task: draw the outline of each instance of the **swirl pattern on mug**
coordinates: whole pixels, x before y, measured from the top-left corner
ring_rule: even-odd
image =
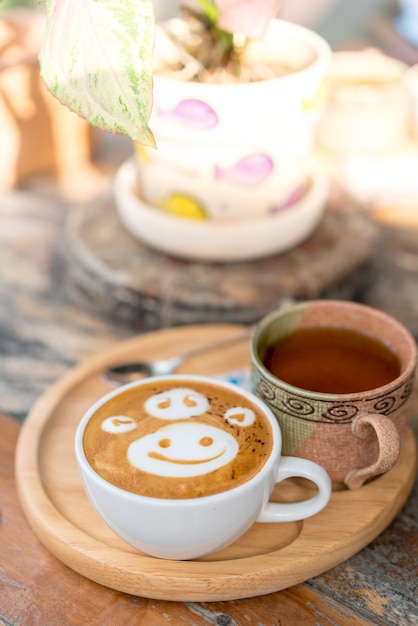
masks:
[[[320,422],[330,423],[337,424],[343,424],[350,423],[358,414],[359,410],[357,406],[353,404],[345,403],[339,404],[334,404],[325,412],[321,416]]]
[[[340,400],[338,395],[324,394],[310,399],[303,395],[299,395],[294,392],[291,393],[262,378],[256,371],[253,377],[253,383],[255,391],[278,415],[285,414],[298,419],[318,423],[339,424],[350,423],[360,412],[378,413],[384,415],[388,415],[396,411],[406,403],[413,390],[414,378],[412,377],[396,389],[369,398],[367,395],[359,395],[353,394],[350,400]]]

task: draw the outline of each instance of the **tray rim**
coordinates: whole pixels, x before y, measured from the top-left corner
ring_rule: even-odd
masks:
[[[163,340],[188,333],[196,345],[206,343],[199,339],[204,328],[206,338],[211,331],[220,337],[242,329],[241,325],[215,324],[169,328],[146,333],[120,342],[90,357],[70,370],[54,384],[37,400],[22,426],[16,449],[15,472],[17,489],[21,505],[36,536],[51,553],[73,570],[95,582],[119,591],[154,599],[184,601],[213,601],[239,599],[268,594],[303,582],[332,568],[356,553],[377,537],[396,516],[408,498],[415,480],[417,448],[414,434],[409,430],[399,461],[392,470],[357,491],[333,493],[329,506],[315,517],[305,521],[297,539],[284,548],[267,554],[220,561],[166,561],[140,554],[123,552],[86,533],[71,522],[55,507],[44,486],[38,456],[38,449],[58,401],[90,375],[99,374],[106,367],[142,345],[151,347],[156,337]],[[372,495],[378,487],[385,492],[396,474],[396,486],[390,506],[376,509],[373,531],[365,524],[358,527],[355,542],[353,535],[330,541],[326,551],[317,546],[309,546],[309,532],[327,520],[328,507],[338,499],[346,498],[347,506],[367,493],[367,500],[373,501]],[[69,543],[65,537],[77,537]]]

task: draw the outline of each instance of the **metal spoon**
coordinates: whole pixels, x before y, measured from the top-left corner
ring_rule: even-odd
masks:
[[[183,362],[201,352],[210,351],[242,341],[250,336],[254,327],[246,327],[244,331],[237,335],[190,350],[170,358],[150,361],[139,361],[117,365],[109,368],[103,374],[104,380],[109,384],[124,384],[138,378],[172,374]]]

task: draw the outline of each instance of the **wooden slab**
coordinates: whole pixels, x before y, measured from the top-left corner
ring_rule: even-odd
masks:
[[[208,323],[253,323],[272,309],[284,298],[303,299],[317,297],[359,298],[371,281],[370,266],[378,236],[378,228],[367,213],[360,210],[347,200],[327,206],[323,218],[314,233],[305,241],[287,252],[260,260],[236,263],[213,263],[193,262],[177,259],[150,249],[132,237],[120,223],[111,197],[104,197],[96,202],[76,208],[71,212],[66,231],[67,271],[66,289],[70,299],[83,308],[96,312],[98,316],[118,321],[146,331],[183,324]]]
[[[379,250],[376,256],[376,273],[378,277],[369,288],[363,299],[364,303],[384,311],[397,319],[406,326],[418,340],[418,208],[415,207],[417,226],[409,224],[407,228],[382,228],[382,235],[379,245]],[[390,297],[389,294],[396,294],[396,297]]]
[[[224,551],[199,560],[183,562],[168,561],[146,556],[127,545],[110,531],[98,517],[87,500],[77,470],[73,447],[75,429],[86,407],[110,389],[101,375],[105,368],[126,361],[145,358],[164,358],[240,332],[239,326],[214,325],[168,329],[130,339],[92,357],[69,372],[45,393],[34,406],[22,427],[16,454],[16,480],[21,503],[35,534],[55,556],[75,571],[94,581],[113,589],[148,598],[182,601],[210,601],[243,598],[266,594],[294,585],[326,571],[360,550],[382,532],[400,510],[411,491],[416,471],[416,443],[411,431],[408,436],[398,463],[391,471],[356,491],[333,492],[330,503],[321,513],[303,522],[274,525],[255,524],[246,535]],[[214,375],[249,366],[248,343],[244,342],[201,354],[181,366],[178,371]],[[302,495],[307,488],[297,482],[288,482],[276,489],[272,499],[294,499]]]

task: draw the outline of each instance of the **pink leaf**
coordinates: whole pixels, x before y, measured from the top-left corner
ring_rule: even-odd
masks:
[[[240,32],[250,39],[258,39],[262,38],[269,21],[276,16],[282,0],[217,0],[216,3],[219,9],[220,15],[218,25],[224,30],[234,33]]]

